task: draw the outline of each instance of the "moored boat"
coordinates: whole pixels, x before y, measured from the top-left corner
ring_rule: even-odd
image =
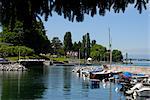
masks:
[[[146,97],[150,97],[150,87],[142,87],[141,89],[137,90],[134,91],[134,95],[136,92],[137,96]]]

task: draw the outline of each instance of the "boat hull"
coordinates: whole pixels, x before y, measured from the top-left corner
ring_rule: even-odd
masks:
[[[138,96],[145,97],[150,97],[150,90],[144,90],[146,91],[137,92]]]

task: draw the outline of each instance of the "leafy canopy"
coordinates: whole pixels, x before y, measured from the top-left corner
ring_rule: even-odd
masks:
[[[101,45],[96,44],[92,46],[91,50],[91,54],[90,55],[93,59],[98,60],[100,60],[100,56],[102,59],[102,55],[103,57],[106,51],[106,47],[104,47]]]
[[[0,23],[3,25],[11,26],[13,29],[13,24],[14,24],[16,20],[20,21],[24,23],[24,27],[28,27],[32,26],[32,21],[38,19],[40,19],[39,15],[44,16],[46,21],[47,19],[48,21],[48,16],[52,16],[52,12],[56,12],[58,15],[63,16],[71,21],[77,20],[75,21],[79,22],[84,20],[84,15],[87,14],[93,17],[95,15],[98,13],[100,14],[98,15],[104,16],[106,12],[107,11],[111,11],[109,10],[113,9],[115,13],[120,13],[118,12],[122,11],[124,12],[127,7],[131,4],[134,4],[134,7],[141,13],[144,7],[145,10],[149,1],[150,0],[38,0],[38,2],[34,0],[0,0]]]
[[[24,32],[23,27],[23,23],[18,21],[15,24],[14,28],[11,31],[8,26],[3,26],[3,30],[4,31],[0,32],[0,41],[3,42],[10,43],[14,45],[21,45],[19,46],[23,45],[28,47],[34,49],[35,53],[46,53],[50,52],[50,40],[49,42],[47,35],[46,37],[46,32],[42,23],[38,21],[34,21],[33,28],[34,29],[28,28],[30,29],[26,29],[26,32]]]

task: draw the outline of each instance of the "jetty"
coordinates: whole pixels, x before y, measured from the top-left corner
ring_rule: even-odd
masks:
[[[34,65],[43,65],[43,64],[45,61],[45,59],[19,59],[18,62],[23,65],[27,67]]]

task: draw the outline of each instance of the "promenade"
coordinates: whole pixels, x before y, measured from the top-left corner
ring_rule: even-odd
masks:
[[[136,74],[149,74],[150,76],[150,66],[145,67],[139,66],[121,66],[117,65],[119,66],[113,66],[112,67],[111,66],[112,70],[118,71],[127,72],[125,71],[130,72]]]

